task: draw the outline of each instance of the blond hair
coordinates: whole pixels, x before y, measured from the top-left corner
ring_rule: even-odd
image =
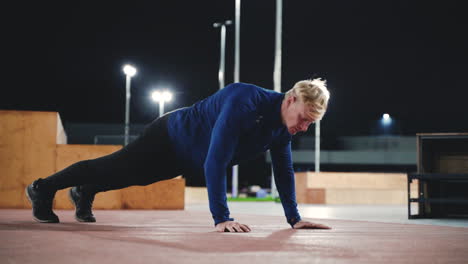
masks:
[[[311,111],[309,113],[310,116],[317,120],[321,119],[327,110],[330,94],[326,86],[326,80],[322,80],[320,77],[315,79],[303,80],[296,83],[293,88],[286,92],[285,98],[292,96],[297,96],[300,101],[307,105],[311,107]]]

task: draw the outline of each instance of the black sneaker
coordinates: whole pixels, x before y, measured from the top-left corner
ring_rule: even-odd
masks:
[[[38,222],[45,223],[59,223],[59,219],[57,215],[52,211],[53,201],[55,193],[51,193],[50,191],[46,191],[43,187],[41,189],[41,183],[42,179],[38,179],[31,184],[26,187],[25,193],[32,206],[33,215],[33,219]]]
[[[95,194],[88,194],[82,190],[82,189],[79,185],[78,187],[74,187],[69,190],[69,199],[76,208],[75,213],[75,219],[80,222],[97,222],[92,212],[92,204],[94,200]]]

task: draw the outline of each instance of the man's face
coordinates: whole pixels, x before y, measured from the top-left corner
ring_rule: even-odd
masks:
[[[295,135],[298,132],[305,132],[312,123],[315,123],[316,120],[309,115],[311,107],[306,105],[295,96],[291,96],[286,99],[284,107],[282,111],[283,124],[287,127],[288,131],[291,135]]]

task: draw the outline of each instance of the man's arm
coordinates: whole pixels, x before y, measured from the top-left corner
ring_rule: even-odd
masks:
[[[287,221],[292,227],[301,220],[297,207],[295,192],[295,183],[294,172],[292,163],[291,148],[291,140],[286,143],[279,143],[275,145],[270,149],[270,153],[272,161],[275,183],[277,187],[281,200],[286,217]]]
[[[231,104],[224,106],[214,125],[211,136],[210,144],[204,166],[205,177],[208,193],[210,209],[216,226],[217,224],[228,221],[233,221],[234,219],[230,217],[230,213],[227,205],[226,192],[226,170],[234,154],[234,152],[239,141],[239,137],[241,133],[248,125],[251,118],[247,110],[238,105],[235,106]]]
[[[301,220],[297,207],[295,192],[295,183],[294,172],[292,163],[291,148],[291,142],[289,141],[285,144],[278,144],[271,148],[270,152],[273,166],[275,181],[281,200],[288,223],[295,229],[331,229],[330,227],[320,224],[312,223],[307,221]]]

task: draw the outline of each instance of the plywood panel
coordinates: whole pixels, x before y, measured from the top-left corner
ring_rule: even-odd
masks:
[[[37,178],[43,178],[48,176],[54,172],[55,166],[55,153],[57,133],[57,122],[58,114],[54,112],[20,111],[0,111],[0,197],[0,208],[28,208],[30,207],[24,194],[25,187]]]
[[[296,173],[295,176],[296,195],[296,199],[297,203],[307,203],[307,183],[308,177],[307,173]]]
[[[123,189],[122,190],[122,195],[123,209],[184,209],[184,203],[185,179],[181,178],[177,178],[158,182],[147,186],[135,186]]]
[[[185,187],[185,195],[184,193],[185,199],[185,204],[205,203],[208,203],[208,195],[206,187]]]
[[[57,147],[57,152],[56,171],[61,170],[79,161],[83,160],[92,159],[107,155],[119,150],[123,146],[117,145],[84,145],[80,144],[74,145],[65,145],[59,144]],[[121,197],[122,195],[119,189],[114,191],[103,192],[96,195],[93,205],[93,208],[98,209],[120,209],[122,206]],[[55,198],[54,208],[59,209],[72,209],[75,207],[69,202],[68,193],[69,188],[62,190],[58,191]]]
[[[306,172],[307,176],[307,188],[354,188],[361,189],[365,188],[374,189],[402,189],[406,188],[407,176],[405,173],[367,173],[329,172],[322,172],[318,173],[310,172]]]
[[[326,190],[322,188],[308,188],[306,191],[306,202],[304,203],[311,204],[325,204],[326,200]]]
[[[0,182],[0,207],[5,208],[23,208],[23,202],[20,192],[22,185],[20,177],[22,177],[23,165],[24,139],[24,124],[21,112],[15,111],[0,111]]]
[[[378,190],[366,189],[336,189],[330,188],[326,190],[325,200],[327,204],[383,204],[407,204],[407,193],[405,190],[391,189],[384,190],[382,189]]]
[[[24,188],[38,178],[45,178],[62,169],[80,160],[91,159],[106,155],[119,150],[122,146],[86,145],[68,145],[56,143],[66,143],[66,135],[61,123],[60,116],[55,112],[27,111],[8,111],[0,110],[0,208],[31,208],[24,193]],[[122,190],[111,191],[97,194],[94,204],[94,208],[99,209],[139,208],[158,209],[184,209],[184,195],[185,179],[176,179],[144,187],[133,187],[138,189],[130,189],[124,194]],[[57,193],[54,208],[73,208],[68,199],[67,190],[62,190]],[[124,195],[129,203],[123,205],[121,199]]]
[[[298,203],[319,203],[336,204],[407,204],[407,178],[406,174],[400,173],[361,173],[323,172],[319,173],[309,172],[300,172],[296,174],[296,190]],[[411,184],[411,197],[417,197],[417,184]]]

